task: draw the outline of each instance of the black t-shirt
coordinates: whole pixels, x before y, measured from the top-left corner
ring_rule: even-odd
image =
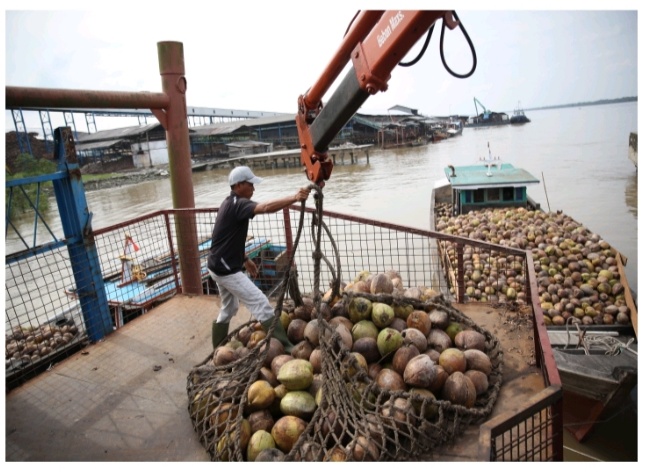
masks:
[[[219,208],[212,235],[212,241],[208,261],[208,268],[218,275],[229,275],[242,270],[245,256],[245,244],[247,237],[249,221],[255,216],[254,212],[257,202],[237,196],[233,191],[223,202]]]

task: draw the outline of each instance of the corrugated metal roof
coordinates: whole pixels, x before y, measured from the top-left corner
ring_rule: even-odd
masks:
[[[238,122],[219,123],[201,126],[199,127],[192,127],[191,129],[195,135],[203,136],[232,134],[238,131],[249,130],[249,126],[244,125],[242,121],[236,121]]]
[[[95,149],[102,149],[109,148],[118,143],[125,140],[121,139],[111,140],[107,141],[95,142],[83,144],[76,144],[74,148],[78,151],[83,151]]]
[[[496,161],[490,168],[489,173],[489,166],[485,164],[466,166],[449,166],[444,169],[445,174],[452,187],[457,189],[464,190],[483,188],[507,186],[520,187],[539,183],[540,181],[524,169],[519,169],[510,164],[503,163],[499,164]]]
[[[133,126],[121,128],[104,130],[89,134],[79,135],[77,143],[94,142],[99,142],[114,139],[124,139],[141,135],[156,128],[161,127],[161,123],[152,123],[150,124]]]
[[[257,141],[253,141],[247,140],[249,141],[241,141],[237,142],[229,143],[226,144],[227,147],[238,148],[242,148],[244,149],[249,148],[253,148],[259,146],[270,146],[270,143],[259,142]]]

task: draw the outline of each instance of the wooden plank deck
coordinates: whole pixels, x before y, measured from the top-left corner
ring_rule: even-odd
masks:
[[[203,362],[211,351],[211,324],[219,310],[220,298],[214,295],[190,296],[178,295],[127,324],[100,342],[87,347],[37,377],[6,394],[6,461],[210,461],[200,442],[187,412],[186,378],[193,366]],[[505,311],[470,305],[460,305],[460,310],[499,338],[504,350],[504,383],[491,417],[506,411],[544,388],[542,377],[534,363],[532,331],[509,321]],[[465,461],[476,460],[478,447],[478,426],[470,426],[459,441],[446,446],[424,460]],[[231,331],[252,319],[249,313],[243,306],[230,325]]]

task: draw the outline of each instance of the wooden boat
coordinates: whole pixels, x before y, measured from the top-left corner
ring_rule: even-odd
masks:
[[[616,253],[618,271],[631,324],[620,324],[614,321],[611,326],[596,324],[588,326],[568,323],[569,331],[564,326],[546,326],[552,339],[552,349],[565,393],[566,416],[565,423],[573,426],[566,428],[581,442],[593,428],[597,420],[628,399],[629,394],[637,385],[637,310],[623,270],[625,259],[620,253]],[[478,212],[498,208],[524,208],[537,210],[541,207],[526,195],[526,186],[540,182],[527,172],[492,158],[489,151],[489,158],[481,161],[478,165],[457,167],[451,165],[445,168],[446,180],[435,184],[432,195],[431,230],[444,231],[436,225],[442,208],[450,208],[454,216],[470,213],[479,219]],[[457,267],[453,267],[447,252],[453,249],[439,245],[440,256],[445,262],[446,277],[454,293],[462,293],[458,286]],[[604,340],[615,349],[602,348],[600,343]],[[548,325],[552,322],[543,306]],[[538,286],[543,278],[541,274],[537,274]]]
[[[141,262],[137,260],[136,254],[139,250],[139,246],[130,235],[126,233],[123,251],[119,256],[121,263],[121,272],[106,275],[103,280],[108,304],[113,311],[114,324],[117,329],[131,319],[136,317],[147,311],[155,304],[164,301],[177,293],[180,281],[177,255],[165,254],[149,258]],[[259,274],[253,281],[264,293],[270,293],[278,286],[287,268],[286,246],[273,244],[267,237],[249,237],[245,249],[246,255],[255,261],[259,269]],[[207,257],[211,242],[211,238],[199,243],[199,254],[201,261],[201,277],[207,293],[215,292],[216,288],[210,278],[207,268]],[[69,287],[65,293],[72,299],[78,299],[76,287]]]
[[[589,329],[578,324],[568,324],[563,327],[549,327],[548,333],[565,394],[564,425],[578,441],[584,440],[601,415],[620,408],[626,402],[632,390],[637,386],[638,368],[638,345],[632,329],[626,326],[607,327],[599,326]]]

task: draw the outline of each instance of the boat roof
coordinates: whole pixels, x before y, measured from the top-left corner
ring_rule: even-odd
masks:
[[[483,188],[507,186],[522,187],[541,182],[526,170],[517,168],[510,164],[495,160],[490,161],[486,161],[482,164],[465,166],[449,166],[444,169],[445,174],[452,187],[461,190],[466,190]]]

